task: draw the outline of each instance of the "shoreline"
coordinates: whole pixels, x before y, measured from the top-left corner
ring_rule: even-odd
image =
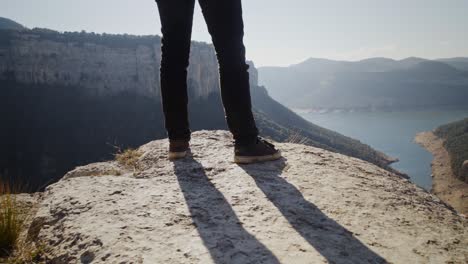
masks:
[[[468,110],[468,108],[461,107],[437,108],[409,108],[405,109],[397,108],[371,108],[367,107],[347,108],[342,108],[338,107],[334,108],[333,107],[329,108],[297,108],[288,106],[292,111],[298,114],[322,114],[345,113],[382,113],[405,112],[412,112],[416,111],[416,112],[420,111],[424,112],[429,111],[464,111]]]
[[[414,139],[416,143],[420,145],[433,155],[433,159],[431,163],[432,175],[432,185],[431,192],[436,195],[442,200],[454,208],[458,212],[464,215],[468,215],[468,184],[456,178],[450,166],[450,157],[443,145],[444,140],[435,135],[432,131],[424,132],[418,133]]]

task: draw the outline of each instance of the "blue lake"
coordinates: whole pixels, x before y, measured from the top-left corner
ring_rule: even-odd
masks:
[[[432,182],[430,165],[432,160],[432,155],[423,148],[414,142],[415,135],[420,132],[432,130],[441,125],[468,117],[468,110],[462,111],[421,111],[389,112],[340,112],[318,113],[299,113],[302,117],[318,125],[335,131],[358,140],[372,147],[400,160],[399,162],[392,164],[394,168],[409,175],[413,182],[427,190],[431,189]]]

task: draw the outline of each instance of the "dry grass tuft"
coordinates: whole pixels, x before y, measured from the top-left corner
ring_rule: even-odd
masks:
[[[27,239],[27,230],[37,209],[37,198],[21,198],[23,194],[17,194],[26,192],[31,189],[24,185],[17,184],[12,186],[8,180],[0,175],[0,263],[26,264],[27,263],[44,263],[42,256],[45,251],[43,246],[38,242]]]
[[[289,137],[284,141],[288,143],[303,144],[307,144],[309,140],[309,139],[301,135],[300,131],[298,130],[292,130],[289,136]]]
[[[141,156],[143,153],[137,149],[133,149],[129,148],[130,149],[127,149],[122,152],[115,154],[115,158],[119,164],[120,164],[128,168],[133,168],[131,169],[137,170],[139,169],[138,160]]]
[[[5,182],[2,182],[0,177],[0,256],[8,256],[12,251],[15,247],[17,241],[20,235],[25,218],[25,214],[21,211],[20,206],[14,194],[12,194],[14,190],[12,190],[9,184]]]

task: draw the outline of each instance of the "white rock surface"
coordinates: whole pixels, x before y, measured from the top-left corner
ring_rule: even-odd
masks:
[[[56,263],[325,263],[466,263],[468,256],[467,220],[451,210],[435,197],[406,180],[364,161],[312,147],[294,144],[276,144],[284,153],[284,160],[260,164],[239,166],[231,162],[233,152],[230,134],[224,131],[203,131],[194,133],[192,143],[192,158],[171,162],[166,159],[167,140],[152,141],[142,147],[138,171],[126,170],[114,162],[99,163],[77,168],[65,178],[47,189],[34,222],[40,231],[30,233],[31,238],[44,242],[50,248],[49,257]],[[118,170],[120,175],[104,175]]]

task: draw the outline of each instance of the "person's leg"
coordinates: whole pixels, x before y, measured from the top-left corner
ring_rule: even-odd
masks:
[[[187,68],[189,64],[189,59],[191,40],[192,24],[195,0],[156,0],[160,15],[162,36],[162,57],[160,71],[161,91],[163,110],[165,117],[165,125],[170,140],[190,140],[190,134],[187,104],[188,104],[187,87]]]
[[[215,47],[219,64],[221,87],[221,94],[227,120],[228,126],[237,144],[247,144],[251,143],[257,139],[258,132],[252,112],[248,70],[248,65],[246,64],[245,49],[243,42],[243,34],[244,36],[242,13],[241,0],[199,0],[200,5]]]

